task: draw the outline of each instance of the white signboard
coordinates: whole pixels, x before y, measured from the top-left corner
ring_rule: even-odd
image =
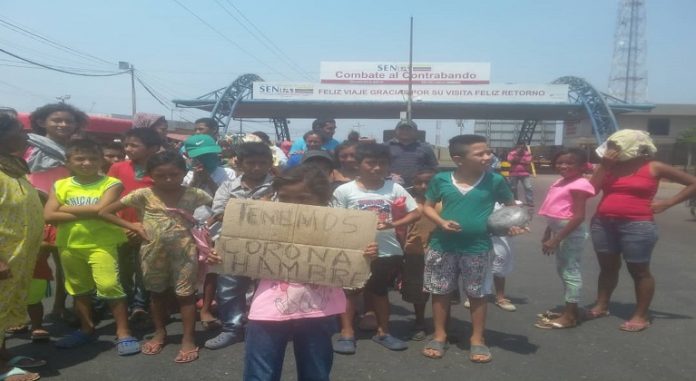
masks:
[[[409,84],[409,66],[407,62],[321,62],[320,73],[320,81],[324,84]],[[456,62],[454,63],[414,63],[412,70],[412,84],[470,85],[490,84],[490,63],[466,63]]]
[[[507,103],[511,102],[544,103],[568,103],[568,85],[538,84],[504,84],[502,85],[422,85],[413,86],[413,98],[415,102],[466,102],[470,103],[481,102],[496,102]],[[253,99],[258,100],[337,101],[368,101],[405,102],[408,97],[408,90],[406,86],[400,85],[385,85],[325,84],[270,82],[253,82]]]

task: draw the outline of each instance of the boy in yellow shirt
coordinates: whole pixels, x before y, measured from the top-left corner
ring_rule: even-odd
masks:
[[[50,194],[44,212],[46,222],[57,225],[56,244],[59,250],[61,263],[64,270],[66,291],[75,298],[75,306],[81,325],[80,329],[64,337],[55,343],[58,348],[74,348],[96,340],[95,327],[91,315],[91,296],[95,289],[98,297],[108,300],[116,323],[117,347],[119,356],[140,353],[140,345],[137,339],[131,336],[128,326],[126,296],[118,279],[118,269],[117,246],[127,239],[122,229],[99,218],[98,213],[101,208],[119,199],[123,187],[120,180],[99,174],[103,163],[103,154],[101,148],[94,142],[86,140],[75,140],[70,142],[66,148],[66,165],[73,176],[57,181]]]

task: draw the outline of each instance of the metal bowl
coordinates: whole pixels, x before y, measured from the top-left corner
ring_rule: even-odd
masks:
[[[487,226],[490,233],[497,236],[504,236],[508,235],[509,229],[514,226],[523,227],[527,225],[531,218],[531,217],[527,209],[519,206],[504,206],[494,211],[489,217],[487,222]]]

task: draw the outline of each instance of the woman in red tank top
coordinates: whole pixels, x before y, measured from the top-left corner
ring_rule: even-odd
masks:
[[[609,137],[605,154],[591,181],[597,191],[603,191],[603,196],[591,224],[591,236],[600,267],[596,304],[585,313],[588,320],[609,315],[608,307],[611,295],[617,285],[622,255],[635,286],[636,294],[636,307],[630,318],[620,326],[621,330],[633,332],[642,331],[650,326],[649,307],[655,290],[655,282],[650,270],[651,255],[658,237],[653,215],[669,208],[696,195],[696,178],[671,166],[652,159],[656,150],[648,135],[644,131],[622,130]],[[667,200],[654,200],[661,178],[686,186],[679,192]]]

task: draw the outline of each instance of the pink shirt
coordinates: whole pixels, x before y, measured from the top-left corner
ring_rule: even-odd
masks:
[[[583,177],[579,177],[571,180],[561,178],[552,184],[540,209],[538,214],[543,216],[561,219],[570,219],[573,215],[572,194],[570,193],[574,191],[587,193],[589,197],[594,196],[595,192],[594,188],[588,180]]]
[[[346,299],[342,288],[322,286],[312,284],[292,283],[281,281],[262,279],[259,284],[256,292],[252,301],[248,318],[252,320],[269,321],[283,321],[308,318],[324,317],[343,313],[346,309]]]

